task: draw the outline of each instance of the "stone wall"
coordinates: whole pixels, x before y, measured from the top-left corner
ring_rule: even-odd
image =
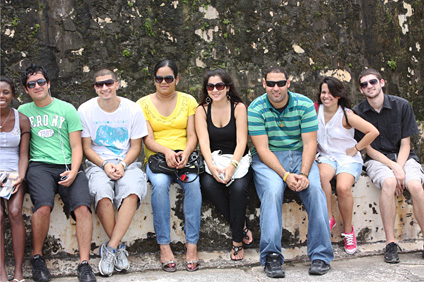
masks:
[[[187,92],[196,97],[200,95],[202,77],[209,68],[222,67],[230,72],[247,103],[264,92],[261,82],[261,72],[270,66],[278,64],[288,69],[292,83],[290,89],[315,99],[318,85],[324,75],[334,75],[344,81],[353,103],[357,103],[363,98],[358,89],[357,76],[362,69],[369,66],[381,70],[386,81],[386,93],[402,96],[411,101],[418,121],[424,121],[423,45],[424,39],[424,2],[420,0],[339,0],[306,1],[286,0],[257,1],[243,0],[226,1],[208,0],[1,0],[1,74],[13,77],[18,84],[20,72],[32,62],[36,62],[46,67],[52,79],[52,94],[77,106],[96,95],[92,85],[93,72],[104,67],[116,70],[120,77],[122,88],[118,94],[135,100],[154,91],[152,70],[156,62],[164,57],[174,59],[180,67],[180,78],[179,90]],[[417,154],[424,160],[421,136],[413,141]],[[23,88],[19,87],[21,101],[28,102],[29,98],[24,93]]]

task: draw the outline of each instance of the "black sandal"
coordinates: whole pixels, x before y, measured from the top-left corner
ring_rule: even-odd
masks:
[[[242,234],[243,232],[243,237],[245,238],[242,238],[248,240],[250,239],[248,235],[246,234],[250,231],[252,231],[249,228],[249,222],[247,218],[247,216],[245,220],[246,222],[246,227],[244,228]],[[252,241],[248,244],[246,244],[243,240],[243,246],[246,248],[248,248],[252,246],[254,242],[253,237],[253,232],[252,234]]]
[[[236,256],[237,255],[239,251],[243,250],[243,246],[237,246],[233,245],[232,248],[233,251],[234,249],[234,256]],[[233,259],[232,254],[230,254],[230,259],[234,261],[239,261],[243,259],[244,258],[238,259]]]

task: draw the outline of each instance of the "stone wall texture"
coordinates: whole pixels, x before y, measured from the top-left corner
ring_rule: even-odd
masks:
[[[30,102],[20,83],[20,72],[32,62],[43,65],[50,74],[52,95],[71,103],[76,107],[96,95],[92,85],[94,72],[101,68],[110,68],[117,72],[121,80],[119,95],[135,100],[154,91],[153,68],[159,59],[168,58],[176,61],[180,69],[180,82],[177,89],[199,98],[203,74],[209,69],[220,67],[229,71],[247,104],[264,92],[261,81],[262,72],[272,65],[281,65],[288,70],[292,82],[290,90],[307,95],[315,101],[318,85],[323,76],[332,75],[342,80],[354,105],[363,99],[356,79],[363,67],[373,67],[381,71],[386,81],[385,93],[404,97],[411,102],[420,127],[424,119],[424,2],[420,0],[328,0],[312,1],[278,0],[262,1],[240,0],[222,1],[212,0],[1,0],[1,58],[0,73],[12,78],[18,84],[19,102]],[[212,248],[218,239],[229,240],[229,226],[209,207],[203,207],[202,226],[219,226],[218,230],[202,227],[200,248]],[[285,205],[286,209],[297,211],[288,224],[289,228],[283,235],[285,244],[305,244],[306,236],[304,212],[291,195]],[[60,236],[52,224],[52,234],[46,244],[47,254],[74,253],[75,239],[72,231]],[[142,223],[143,229],[136,239],[132,233],[128,234],[132,252],[157,250],[151,223]],[[364,226],[358,226],[359,240],[366,241],[383,240],[380,221],[368,229]],[[258,226],[259,200],[251,188],[248,212],[257,231]],[[374,202],[361,202],[362,208],[355,217],[375,220],[377,198]],[[401,227],[397,229],[397,236],[408,239],[417,235],[416,223],[405,227],[410,234],[404,235]],[[422,135],[413,138],[413,147],[424,162]],[[179,218],[173,227],[175,241],[181,243],[181,222]],[[182,196],[177,193],[174,211],[180,218]],[[97,221],[95,237],[105,239]],[[28,232],[31,213],[26,209],[25,217]],[[152,217],[150,213],[142,215],[136,221]],[[408,203],[407,219],[412,215]],[[29,239],[26,251],[31,250]],[[5,228],[10,231],[10,225]]]

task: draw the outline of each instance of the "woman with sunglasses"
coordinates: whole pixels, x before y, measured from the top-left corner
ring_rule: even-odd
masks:
[[[234,260],[240,260],[244,258],[243,242],[246,246],[250,246],[254,243],[252,233],[246,226],[246,221],[245,217],[249,182],[252,176],[250,168],[247,174],[240,178],[232,179],[240,160],[249,152],[247,144],[248,131],[247,126],[247,109],[240,97],[229,74],[221,68],[207,72],[204,76],[201,101],[196,111],[196,129],[202,154],[211,174],[205,173],[201,175],[201,183],[202,193],[207,196],[230,223],[232,231],[232,248],[230,258]],[[212,152],[219,151],[223,154],[232,154],[232,161],[224,168],[218,167],[213,160]]]
[[[180,169],[185,167],[189,157],[197,145],[197,137],[195,132],[194,117],[197,103],[193,96],[175,90],[179,80],[177,65],[171,60],[162,60],[156,64],[154,71],[156,92],[140,99],[136,102],[142,107],[147,122],[148,134],[144,139],[145,145],[145,152],[146,173],[152,185],[152,206],[155,230],[158,244],[160,245],[160,258],[163,270],[169,272],[176,272],[176,264],[170,245],[170,211],[169,190],[171,182],[175,181],[181,186],[184,192],[184,206],[186,245],[186,271],[196,271],[199,266],[199,259],[197,251],[197,243],[199,238],[201,205],[201,195],[199,179],[192,181],[196,176],[188,173],[188,179],[183,181],[175,176],[162,173],[153,173],[150,169],[147,161],[150,156],[159,152],[165,154],[168,167]]]
[[[28,151],[30,136],[30,124],[28,118],[10,106],[11,102],[15,96],[15,85],[10,79],[0,76],[0,171],[7,175],[11,172],[17,172],[19,176],[14,183],[14,189],[8,201],[0,197],[0,282],[8,281],[5,265],[5,253],[4,249],[5,243],[5,236],[4,231],[5,217],[4,213],[5,209],[5,201],[7,202],[8,212],[11,226],[13,247],[15,263],[14,276],[13,281],[19,282],[24,281],[22,268],[23,262],[25,242],[25,227],[22,216],[22,208],[25,191],[23,184],[28,165]],[[0,182],[1,187],[4,182]]]
[[[360,151],[372,143],[379,133],[374,126],[357,115],[351,109],[351,103],[348,97],[348,94],[341,81],[333,77],[324,77],[319,87],[318,100],[318,119],[319,129],[317,134],[318,148],[317,146],[318,154],[317,160],[320,173],[321,184],[326,196],[329,219],[330,231],[336,224],[332,211],[332,200],[331,202],[332,191],[330,181],[336,176],[336,189],[338,197],[338,206],[343,222],[343,228],[342,236],[344,237],[345,251],[349,254],[354,254],[356,250],[356,236],[352,225],[353,197],[351,189],[354,184],[359,178],[362,171],[363,162]],[[358,143],[354,138],[355,129],[363,132],[365,135]]]

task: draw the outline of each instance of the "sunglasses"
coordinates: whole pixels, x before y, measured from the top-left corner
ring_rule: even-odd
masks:
[[[115,81],[112,79],[107,79],[109,80],[99,81],[95,82],[94,85],[97,88],[103,88],[104,84],[105,85],[108,87],[112,87],[114,85]]]
[[[284,87],[286,85],[287,81],[288,80],[272,81],[268,81],[267,79],[266,84],[269,87],[273,87],[277,84],[278,87]]]
[[[170,75],[164,77],[159,75],[156,75],[154,79],[156,83],[162,83],[164,79],[167,84],[168,82],[168,84],[173,82],[175,78],[174,76]]]
[[[37,83],[39,86],[43,86],[48,82],[44,79],[39,79],[35,81],[31,81],[27,83],[27,88],[31,88],[30,89],[37,87],[36,86]]]
[[[207,86],[207,90],[209,91],[213,91],[215,87],[218,91],[219,91],[223,90],[225,87],[226,85],[222,82],[220,82],[216,84],[208,83]]]
[[[371,80],[363,82],[360,83],[360,86],[362,89],[367,87],[368,83],[370,83],[372,85],[376,85],[378,83],[378,79],[371,79]]]

